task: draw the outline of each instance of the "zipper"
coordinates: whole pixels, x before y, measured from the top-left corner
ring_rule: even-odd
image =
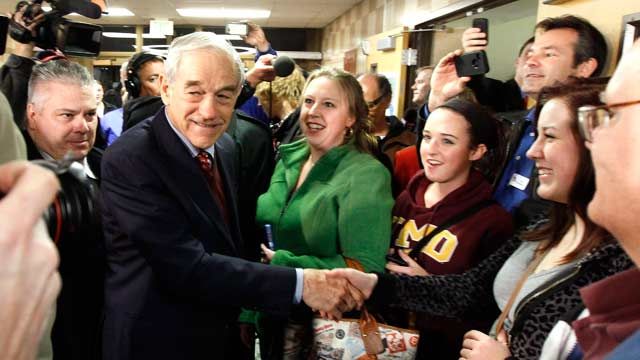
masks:
[[[521,322],[517,321],[519,313],[526,305],[530,303],[534,300],[541,297],[552,289],[555,289],[572,279],[580,273],[583,267],[585,261],[580,261],[582,262],[577,263],[574,269],[564,277],[558,279],[552,283],[547,285],[543,285],[538,288],[521,300],[516,309],[513,316],[514,320],[510,332],[510,336],[513,336],[514,331]],[[583,260],[586,260],[590,254],[587,254]]]
[[[298,180],[299,179],[296,179],[296,183],[294,183],[290,190],[286,201],[284,206],[281,211],[278,220],[278,226],[276,231],[278,236],[280,228],[281,230],[281,225],[282,219],[286,211],[297,194],[306,183],[308,181],[306,181],[314,170],[312,167],[307,175],[307,179],[302,183],[298,189],[295,189],[295,186]]]
[[[276,238],[279,238],[280,235],[279,232],[281,228],[281,224],[283,217],[285,213],[292,201],[298,191],[292,189],[292,191],[290,191],[284,206],[281,210],[280,215],[278,219],[278,224],[276,231]]]

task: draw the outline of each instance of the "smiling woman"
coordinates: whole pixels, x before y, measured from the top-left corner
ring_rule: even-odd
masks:
[[[277,165],[268,191],[258,199],[257,222],[272,225],[275,253],[265,250],[272,264],[291,267],[328,269],[346,267],[345,258],[358,260],[366,271],[382,271],[390,235],[392,198],[389,172],[369,152],[374,143],[368,132],[369,124],[361,87],[352,75],[338,70],[319,70],[310,76],[302,93],[300,125],[306,138],[280,147],[281,159]],[[284,328],[310,324],[311,311],[298,307],[288,319],[269,317],[262,314],[258,319],[262,359],[304,358],[297,353],[312,344],[303,342],[304,337],[300,335],[300,346],[283,350]]]
[[[461,273],[476,265],[499,247],[513,232],[511,217],[500,205],[492,201],[492,186],[476,167],[478,161],[492,153],[501,153],[497,120],[479,105],[466,100],[454,99],[433,111],[424,127],[420,151],[424,171],[415,175],[406,188],[397,198],[393,211],[392,243],[407,265],[403,266],[389,262],[386,268],[395,273],[413,276],[431,274],[456,274]],[[474,328],[488,328],[495,317],[495,313],[487,312],[483,319],[462,322],[445,318],[419,315],[417,325],[422,334],[417,356],[439,359],[451,359],[457,357],[464,333]],[[384,316],[397,318],[398,325],[405,326],[405,321],[413,314],[397,313]],[[451,219],[461,217],[460,221],[447,226]],[[415,254],[412,258],[403,252],[409,250]]]
[[[376,276],[350,271],[340,271],[367,293],[375,288],[370,301],[436,316],[446,316],[468,321],[481,318],[495,309],[496,303],[502,313],[489,335],[478,331],[470,331],[465,336],[459,358],[467,359],[538,359],[545,339],[556,322],[582,304],[579,291],[582,287],[629,268],[633,264],[610,234],[587,218],[586,209],[595,191],[594,174],[590,156],[579,135],[576,116],[577,107],[587,104],[601,104],[597,96],[604,88],[601,80],[572,79],[566,83],[543,88],[539,99],[536,119],[538,136],[528,155],[534,159],[544,178],[538,188],[538,195],[554,202],[548,218],[531,224],[527,230],[517,234],[475,267],[461,274],[402,277],[384,274]]]

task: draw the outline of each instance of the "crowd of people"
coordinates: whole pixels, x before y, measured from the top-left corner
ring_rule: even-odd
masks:
[[[635,213],[640,173],[637,163],[640,107],[639,39],[623,57],[611,79],[601,77],[608,54],[605,37],[585,19],[567,15],[541,20],[517,53],[513,79],[503,82],[483,76],[458,77],[453,60],[464,52],[486,49],[486,34],[473,27],[462,34],[462,49],[446,54],[436,65],[417,68],[412,100],[416,108],[416,124],[387,115],[393,90],[387,77],[370,71],[356,76],[337,69],[321,68],[308,73],[297,67],[289,77],[276,77],[273,64],[278,55],[259,26],[250,23],[246,43],[256,47],[256,65],[246,72],[239,55],[227,41],[210,32],[196,32],[173,39],[166,58],[142,51],[122,66],[121,87],[106,92],[84,67],[63,57],[34,62],[32,43],[19,43],[0,71],[0,134],[2,146],[0,172],[0,257],[5,265],[0,272],[0,359],[255,359],[314,359],[313,316],[339,319],[365,306],[392,325],[416,328],[421,334],[416,359],[635,359],[640,353],[639,274],[640,250]],[[81,221],[57,220],[71,200],[81,204]],[[21,21],[20,8],[13,21]]]

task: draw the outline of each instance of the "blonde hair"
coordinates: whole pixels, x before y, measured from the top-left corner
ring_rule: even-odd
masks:
[[[295,109],[298,105],[299,100],[302,94],[302,91],[305,85],[305,79],[302,73],[297,66],[292,73],[286,77],[277,77],[270,85],[266,82],[261,82],[256,88],[255,94],[266,113],[270,113],[270,101],[274,103],[288,101],[292,108]],[[270,98],[270,91],[271,93],[271,101]]]

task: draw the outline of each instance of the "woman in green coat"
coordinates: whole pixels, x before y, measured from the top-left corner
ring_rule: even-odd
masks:
[[[358,260],[366,271],[383,271],[389,242],[391,227],[391,210],[393,205],[389,171],[370,154],[376,147],[375,139],[369,133],[371,124],[367,117],[367,108],[360,85],[352,75],[335,69],[315,71],[309,78],[304,88],[301,103],[300,126],[306,138],[280,147],[281,160],[277,164],[269,190],[258,199],[257,220],[262,224],[271,224],[275,251],[263,247],[266,257],[272,264],[293,267],[327,269],[346,267],[345,258]],[[288,319],[261,318],[258,323],[261,330],[262,359],[276,359],[299,356],[283,349],[284,324],[288,323],[287,328],[309,329],[311,313],[308,309],[299,309]]]

